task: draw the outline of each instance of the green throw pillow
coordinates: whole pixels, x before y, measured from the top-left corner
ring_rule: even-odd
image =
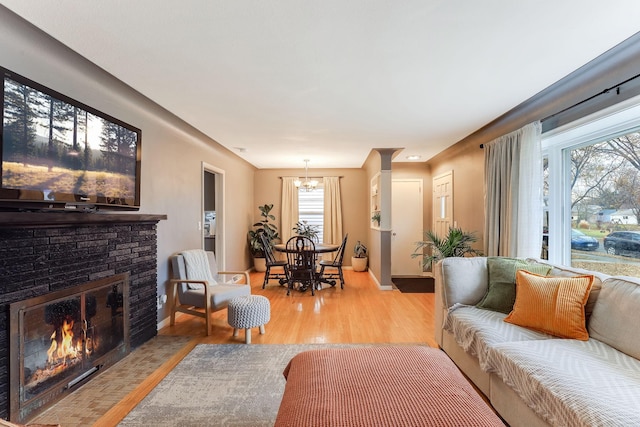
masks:
[[[515,279],[517,270],[525,270],[529,272],[541,275],[547,275],[551,269],[551,266],[535,263],[529,263],[521,259],[510,258],[506,257],[487,257],[487,263],[489,280],[488,291],[476,307],[508,314],[513,308],[516,292]]]

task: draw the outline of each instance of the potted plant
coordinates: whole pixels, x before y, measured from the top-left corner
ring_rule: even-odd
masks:
[[[273,242],[279,238],[277,226],[269,221],[275,221],[275,216],[269,212],[273,209],[273,204],[266,204],[258,207],[262,219],[259,221],[253,224],[254,229],[250,230],[248,233],[249,247],[251,254],[254,259],[254,267],[257,271],[266,272],[266,263],[264,249],[260,237],[261,233],[266,235],[269,242]]]
[[[471,244],[477,241],[477,238],[473,232],[465,232],[460,228],[456,228],[450,227],[447,235],[441,238],[434,232],[430,230],[425,232],[425,241],[418,242],[412,257],[423,257],[423,268],[429,270],[435,262],[447,257],[463,257],[469,255],[473,256],[482,254],[481,252],[471,247]],[[424,251],[425,246],[432,250]]]
[[[351,259],[351,264],[354,271],[359,272],[364,272],[367,268],[368,257],[367,256],[367,249],[365,245],[360,242],[362,241],[357,241],[354,247],[354,253]]]
[[[371,219],[374,223],[375,222],[378,227],[380,226],[381,216],[380,212],[379,211],[375,211],[371,218]]]
[[[315,225],[311,225],[306,222],[308,221],[301,221],[303,222],[298,221],[292,230],[298,235],[307,237],[315,242],[318,242],[319,228]]]

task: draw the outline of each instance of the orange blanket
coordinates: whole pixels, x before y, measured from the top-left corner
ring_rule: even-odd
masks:
[[[284,372],[287,382],[276,420],[275,426],[346,426],[350,427],[403,426],[504,426],[503,422],[483,400],[463,376],[451,360],[441,350],[420,346],[377,346],[369,347],[320,349],[303,352],[292,358]]]

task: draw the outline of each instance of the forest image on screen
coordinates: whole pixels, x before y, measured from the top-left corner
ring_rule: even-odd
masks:
[[[5,76],[4,83],[2,163],[2,189],[21,190],[30,199],[47,201],[74,200],[73,195],[80,196],[80,201],[125,204],[133,204],[136,194],[136,170],[138,133],[97,115]]]

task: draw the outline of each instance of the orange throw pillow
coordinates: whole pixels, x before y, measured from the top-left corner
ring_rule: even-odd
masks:
[[[588,299],[593,282],[594,276],[588,275],[569,277],[558,277],[540,276],[520,269],[516,275],[516,296],[513,309],[504,321],[563,338],[571,338],[586,341],[589,337],[586,327],[584,307]]]

